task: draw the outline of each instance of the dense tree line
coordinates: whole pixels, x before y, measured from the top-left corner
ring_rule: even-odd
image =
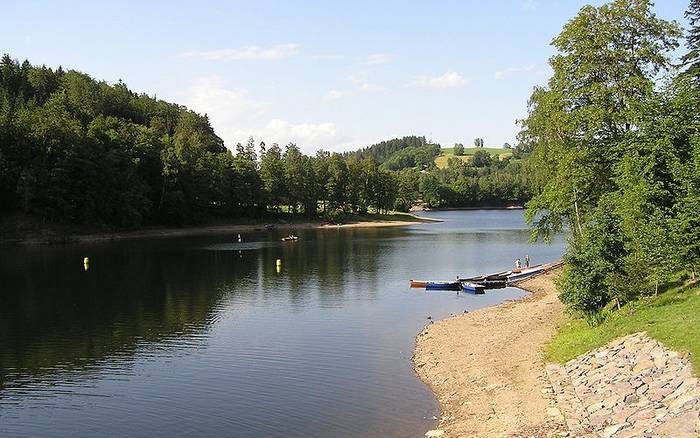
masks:
[[[567,227],[572,234],[566,256],[567,264],[561,282],[561,299],[573,309],[596,321],[605,307],[619,305],[645,294],[653,294],[683,269],[695,275],[700,258],[700,133],[698,66],[700,1],[694,0],[688,12],[692,26],[684,68],[679,70],[672,55],[681,42],[682,30],[678,24],[657,18],[648,0],[616,0],[600,7],[584,6],[552,42],[558,52],[549,60],[554,72],[546,87],[535,88],[530,100],[528,117],[524,120],[520,141],[532,150],[527,172],[533,183],[535,196],[527,205],[527,214],[534,226],[534,236],[547,238]]]
[[[455,163],[445,170],[436,169],[434,160],[441,148],[416,135],[390,140],[345,155],[320,151],[314,156],[303,155],[297,146],[257,143],[252,139],[230,151],[213,130],[207,118],[184,107],[131,91],[122,81],[114,85],[95,80],[82,73],[20,63],[6,54],[0,62],[0,213],[21,211],[49,222],[72,223],[125,228],[159,224],[180,225],[199,223],[214,218],[260,218],[281,212],[339,219],[345,214],[396,209],[405,211],[422,200],[430,207],[449,207],[520,202],[525,199],[519,165],[499,163],[488,155],[475,157],[470,164]]]
[[[377,161],[320,152],[314,157],[304,156],[293,143],[283,149],[276,145],[237,145],[235,154],[229,151],[213,130],[207,118],[183,107],[130,91],[122,82],[114,85],[96,81],[82,73],[20,63],[5,55],[0,62],[0,209],[5,212],[21,210],[49,221],[99,224],[128,228],[151,224],[183,224],[200,222],[210,217],[259,217],[270,211],[287,211],[313,215],[330,207],[352,212],[393,209],[396,181],[393,175],[379,169]]]
[[[404,149],[409,148],[418,149],[433,145],[433,150],[436,157],[440,152],[439,145],[429,144],[425,137],[421,136],[405,136],[405,137],[393,139],[381,142],[353,152],[349,152],[344,155],[351,157],[355,157],[360,159],[371,158],[382,164],[390,158],[396,153]],[[437,146],[437,151],[434,147]]]

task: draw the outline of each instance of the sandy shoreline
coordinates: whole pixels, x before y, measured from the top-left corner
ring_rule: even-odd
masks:
[[[527,297],[440,321],[426,327],[416,338],[416,348],[413,359],[416,373],[432,390],[439,402],[441,413],[438,428],[432,436],[456,437],[479,436],[551,436],[560,426],[547,416],[548,400],[542,392],[547,380],[543,360],[543,346],[553,334],[564,313],[552,280],[559,272],[551,272],[519,284],[520,287],[531,292]]]
[[[243,233],[264,230],[264,224],[230,224],[179,228],[156,228],[133,231],[106,233],[55,235],[42,235],[23,238],[0,240],[0,245],[12,244],[29,246],[68,243],[89,243],[118,240],[199,236],[232,233]],[[366,221],[354,222],[338,225],[324,225],[317,222],[283,223],[273,223],[276,230],[329,229],[354,228],[374,228],[404,226],[415,225],[425,223],[442,222],[438,220],[429,218],[416,218],[415,220],[377,221]]]

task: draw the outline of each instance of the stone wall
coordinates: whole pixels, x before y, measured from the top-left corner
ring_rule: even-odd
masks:
[[[569,432],[562,432],[560,436],[616,437],[700,437],[700,381],[693,376],[690,363],[678,354],[642,333],[638,333],[614,341],[603,347],[581,356],[563,365],[548,364],[546,370],[552,386],[542,390],[551,397],[551,407],[547,410],[548,414],[566,423]]]

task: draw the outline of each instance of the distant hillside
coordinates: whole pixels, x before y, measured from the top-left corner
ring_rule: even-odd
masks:
[[[454,148],[442,148],[440,155],[435,158],[435,165],[439,168],[445,168],[450,158],[457,158],[463,161],[470,161],[473,155],[478,151],[488,152],[492,157],[496,157],[500,160],[510,158],[513,154],[511,149],[502,148],[476,147],[464,148],[464,154],[460,156],[454,156]]]
[[[421,148],[429,145],[424,136],[406,136],[401,138],[397,138],[381,142],[361,149],[353,152],[349,152],[344,155],[347,157],[355,157],[361,159],[372,158],[380,164],[388,160],[397,152],[407,148]],[[439,144],[438,151],[439,153]]]

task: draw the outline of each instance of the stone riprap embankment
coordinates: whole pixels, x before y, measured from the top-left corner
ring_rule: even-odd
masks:
[[[693,377],[690,363],[678,354],[642,333],[637,333],[614,341],[603,347],[581,356],[563,365],[550,364],[545,367],[552,387],[542,390],[552,397],[552,407],[547,411],[567,424],[569,436],[612,437],[700,437],[700,380]]]

